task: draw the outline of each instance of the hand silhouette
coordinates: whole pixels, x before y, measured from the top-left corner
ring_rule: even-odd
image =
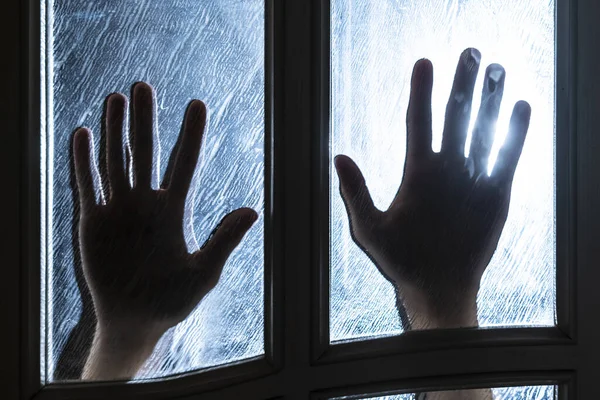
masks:
[[[154,191],[151,186],[151,174],[153,151],[154,101],[152,88],[141,82],[133,88],[131,147],[134,184],[130,187],[123,155],[123,132],[127,100],[123,95],[113,94],[108,98],[106,115],[107,171],[110,192],[105,204],[97,204],[92,175],[90,153],[91,133],[85,128],[77,130],[74,139],[74,152],[77,182],[80,200],[80,243],[84,274],[92,295],[98,322],[94,344],[83,375],[86,379],[111,379],[131,377],[151,353],[156,343],[165,331],[185,319],[203,298],[217,283],[226,260],[258,217],[255,211],[245,208],[236,210],[225,217],[203,248],[191,254],[187,250],[183,232],[184,205],[196,165],[205,126],[206,110],[202,102],[195,100],[188,106],[179,143],[176,147],[160,189]]]
[[[372,260],[387,279],[396,287],[399,298],[406,310],[413,329],[444,327],[476,326],[476,297],[481,278],[497,246],[508,212],[512,181],[528,128],[531,110],[526,101],[515,104],[510,124],[510,129],[491,174],[487,173],[488,161],[503,92],[505,73],[500,65],[491,65],[487,68],[481,106],[475,126],[468,159],[464,154],[475,81],[479,69],[480,53],[474,49],[467,49],[460,57],[446,113],[441,152],[435,153],[431,147],[432,135],[431,98],[434,69],[428,59],[417,62],[413,72],[411,93],[407,116],[407,150],[403,182],[387,211],[379,211],[374,205],[361,172],[352,159],[342,155],[336,157],[335,164],[340,180],[340,189],[350,220],[352,238]]]

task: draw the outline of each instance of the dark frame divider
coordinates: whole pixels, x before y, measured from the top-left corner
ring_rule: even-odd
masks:
[[[401,382],[389,382],[382,384],[358,387],[332,389],[312,393],[311,400],[328,400],[332,398],[345,396],[350,400],[358,400],[371,395],[389,395],[419,392],[438,391],[463,389],[492,388],[518,386],[545,386],[556,385],[561,399],[572,399],[568,396],[574,383],[574,374],[569,372],[541,373],[532,372],[524,374],[513,374],[509,373],[499,374],[484,374],[476,376],[464,376],[442,377],[436,381],[436,385],[432,386],[430,380],[414,379]]]
[[[40,205],[41,85],[40,0],[5,0],[0,8],[4,62],[0,66],[3,93],[1,110],[4,146],[0,146],[4,196],[0,196],[6,235],[3,239],[3,277],[0,281],[0,313],[4,321],[0,334],[0,396],[6,400],[55,399],[272,399],[285,397],[292,400],[381,391],[457,387],[503,386],[554,382],[559,384],[561,400],[597,398],[600,357],[600,297],[598,287],[600,280],[600,156],[600,54],[597,41],[600,36],[600,3],[596,0],[557,0],[557,92],[556,137],[557,320],[557,328],[493,329],[407,333],[403,336],[329,345],[328,175],[329,165],[329,0],[266,0],[266,121],[267,145],[265,215],[269,222],[266,231],[274,240],[266,243],[265,310],[266,357],[164,380],[137,384],[107,383],[46,385],[39,379],[43,360],[40,356]]]
[[[387,395],[402,394],[418,392],[422,393],[432,390],[438,391],[464,389],[494,388],[516,386],[548,386],[553,385],[557,386],[560,399],[572,399],[567,395],[571,392],[574,381],[574,374],[567,372],[558,372],[554,373],[531,373],[515,375],[511,374],[489,374],[477,376],[466,376],[442,377],[436,382],[436,386],[432,386],[430,380],[415,379],[402,382],[391,382],[377,385],[327,390],[313,393],[310,400],[328,400],[332,398],[344,396],[351,400],[358,400],[371,395]],[[463,383],[469,381],[468,385]]]

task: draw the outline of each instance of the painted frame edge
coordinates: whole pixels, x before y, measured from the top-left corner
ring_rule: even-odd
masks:
[[[338,388],[315,392],[311,393],[311,400],[328,400],[335,397],[348,396],[348,400],[360,400],[367,396],[402,394],[416,392],[441,391],[448,390],[498,388],[503,387],[536,386],[557,385],[560,400],[568,400],[575,399],[574,393],[575,389],[575,373],[568,371],[559,371],[550,374],[546,373],[533,371],[517,375],[513,373],[482,374],[477,376],[457,376],[436,378],[435,382],[430,379],[417,379],[387,382],[383,384]]]
[[[314,118],[313,127],[313,148],[317,173],[313,173],[313,240],[313,291],[321,308],[313,307],[312,363],[316,365],[369,356],[375,353],[384,354],[447,349],[452,347],[529,345],[533,343],[562,345],[576,341],[576,247],[576,166],[577,160],[575,111],[576,107],[576,37],[577,23],[576,0],[556,0],[556,110],[555,168],[556,178],[556,305],[557,327],[532,328],[522,327],[503,329],[493,328],[474,330],[465,335],[447,330],[414,332],[414,336],[405,334],[371,339],[366,338],[341,344],[331,344],[329,333],[329,301],[330,279],[329,238],[329,162],[330,94],[330,0],[312,0],[315,5],[312,17],[314,56],[312,93]],[[437,342],[447,345],[430,345]]]
[[[21,266],[21,298],[27,296],[21,309],[21,331],[27,334],[20,351],[23,362],[19,369],[21,379],[19,399],[39,399],[124,398],[142,394],[145,399],[154,399],[195,394],[270,375],[282,368],[282,332],[280,320],[283,314],[283,292],[281,286],[283,247],[280,242],[282,226],[274,216],[282,211],[281,195],[275,192],[273,160],[277,158],[280,151],[275,142],[275,130],[280,118],[281,111],[276,100],[281,94],[273,90],[275,81],[281,79],[280,64],[281,44],[274,40],[281,27],[281,17],[282,7],[277,0],[265,0],[265,230],[265,238],[270,234],[273,239],[273,244],[265,239],[265,352],[263,356],[193,372],[137,384],[118,382],[43,385],[41,380],[40,347],[41,284],[40,273],[40,170],[40,118],[43,114],[41,108],[41,42],[44,38],[40,29],[41,6],[45,0],[28,0],[23,2],[20,17],[17,21],[24,37],[22,49],[28,49],[21,62],[28,72],[28,76],[23,80],[21,92],[28,94],[22,101],[27,109],[21,121],[24,125],[18,138],[26,142],[21,145],[20,159],[23,166],[23,181],[28,183],[20,186],[24,206],[20,216],[22,237]]]

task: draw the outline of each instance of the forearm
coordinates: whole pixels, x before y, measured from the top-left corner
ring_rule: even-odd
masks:
[[[103,329],[99,327],[96,331],[92,347],[82,375],[82,380],[130,380],[137,372],[152,353],[161,335],[157,332],[145,332],[136,328]]]
[[[446,329],[478,326],[477,315],[476,295],[472,293],[467,293],[463,296],[449,298],[445,308],[439,307],[417,292],[406,288],[402,289],[396,287],[397,307],[405,329],[415,330],[436,329]],[[473,390],[462,390],[427,393],[423,399],[430,400],[493,400],[491,389],[475,389]]]

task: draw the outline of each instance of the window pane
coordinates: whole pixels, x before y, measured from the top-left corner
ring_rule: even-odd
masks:
[[[79,359],[87,338],[81,325],[82,304],[74,271],[82,267],[74,243],[74,206],[70,172],[70,142],[73,129],[86,125],[94,131],[95,149],[99,148],[100,119],[105,95],[117,91],[128,94],[133,83],[144,80],[155,87],[158,97],[158,141],[154,147],[154,156],[161,178],[180,129],[185,108],[191,99],[201,99],[208,105],[209,121],[193,185],[187,198],[184,232],[189,251],[197,250],[224,215],[240,206],[263,210],[264,131],[264,2],[256,0],[195,1],[191,0],[145,1],[126,0],[53,0],[47,10],[48,36],[47,70],[48,122],[43,158],[47,153],[47,166],[42,178],[47,180],[45,207],[48,211],[46,264],[47,310],[47,379],[51,380],[78,379],[80,371]],[[219,284],[200,304],[188,319],[166,333],[136,378],[160,377],[263,355],[263,221],[261,216],[226,264]]]
[[[474,123],[480,102],[485,68],[492,63],[501,63],[507,71],[504,95],[490,160],[491,167],[508,130],[508,122],[515,102],[523,98],[531,104],[533,111],[530,128],[513,184],[509,216],[495,254],[483,277],[478,297],[478,318],[481,326],[547,326],[555,324],[554,146],[555,0],[522,1],[518,0],[431,0],[427,1],[389,0],[374,2],[363,0],[333,0],[331,20],[331,156],[346,154],[354,160],[362,171],[376,207],[385,211],[394,197],[402,180],[406,137],[405,122],[413,63],[420,58],[429,58],[434,65],[433,114],[433,151],[440,151],[445,111],[458,59],[463,49],[474,47],[482,52],[481,66],[475,90],[471,127]],[[339,192],[339,180],[332,162],[330,173],[331,213],[330,229],[331,280],[330,325],[332,342],[370,336],[400,334],[402,330],[396,309],[395,291],[370,260],[354,243],[350,235],[348,218]],[[470,133],[465,148],[468,153]]]
[[[554,386],[530,386],[528,387],[513,387],[497,388],[491,389],[494,400],[555,400],[558,388]],[[420,396],[418,396],[413,393],[399,394],[373,397],[351,396],[338,397],[332,400],[352,399],[357,400],[420,400]],[[457,392],[428,392],[426,398],[431,400],[457,399],[460,397],[445,397],[453,394],[456,396]],[[467,390],[459,392],[464,395],[474,394],[478,392],[487,392],[480,390]]]

